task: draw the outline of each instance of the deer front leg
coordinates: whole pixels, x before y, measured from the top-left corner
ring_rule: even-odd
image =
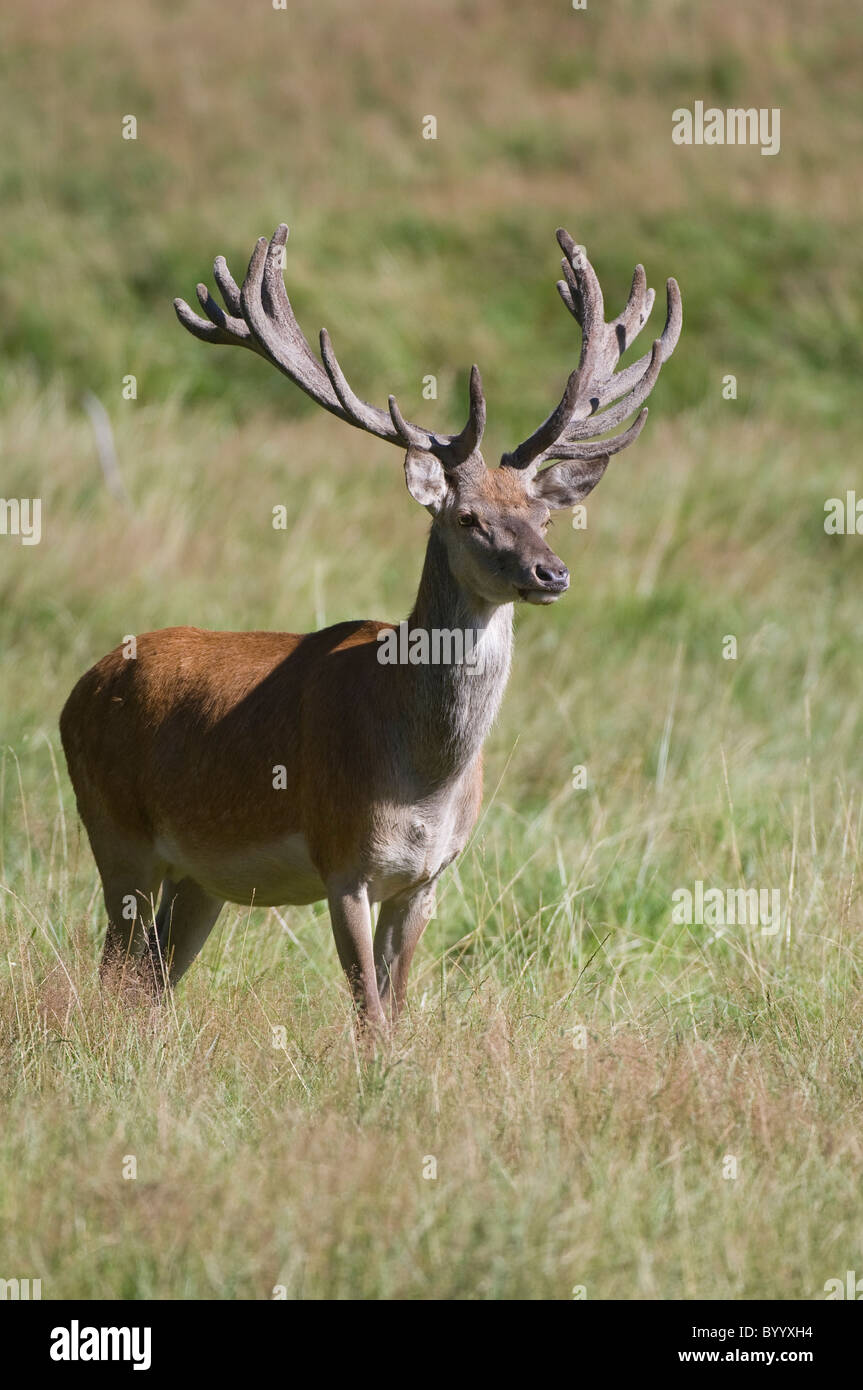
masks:
[[[342,882],[328,885],[328,901],[334,937],[340,961],[347,977],[357,1007],[360,1026],[369,1025],[373,1028],[384,1028],[386,1019],[379,996],[374,957],[371,912],[366,884],[346,884]]]
[[[382,904],[374,939],[374,953],[378,991],[381,1002],[389,1010],[391,1018],[395,1021],[405,1002],[409,970],[416,947],[428,922],[434,914],[435,890],[433,885],[426,884],[409,898],[390,899]]]

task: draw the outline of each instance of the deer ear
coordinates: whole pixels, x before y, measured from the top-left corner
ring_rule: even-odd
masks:
[[[609,463],[609,454],[588,460],[569,460],[558,462],[536,475],[531,484],[533,494],[545,502],[552,510],[568,508],[587,496],[601,479]]]
[[[404,467],[408,491],[417,502],[424,506],[434,515],[440,510],[447,493],[447,482],[442,465],[435,455],[412,446],[407,449]]]

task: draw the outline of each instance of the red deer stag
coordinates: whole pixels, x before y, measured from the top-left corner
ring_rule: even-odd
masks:
[[[500,705],[510,668],[514,603],[551,604],[569,588],[569,570],[544,540],[551,510],[570,508],[594,489],[613,455],[635,441],[646,420],[645,407],[626,431],[600,440],[642,406],[679,337],[682,317],[678,284],[668,279],[666,325],[649,352],[620,372],[614,368],[650,315],[654,297],[639,264],[624,311],[606,324],[601,289],[583,249],[562,229],[556,234],[564,255],[560,295],[581,328],[580,358],[555,409],[530,437],[489,470],[479,450],[487,412],[478,368],[471,370],[469,419],[459,434],[439,434],[406,421],[392,395],[385,411],[355,396],[322,329],[319,360],[295,320],[282,277],[288,227],[280,225],[270,241],[259,239],[240,289],[220,256],[213,267],[226,309],[198,285],[205,322],[180,298],[173,303],[181,324],[205,343],[241,345],[261,355],[334,416],[402,449],[408,491],[432,516],[422,576],[407,627],[362,620],[342,622],[314,633],[217,632],[182,626],[141,635],[134,660],[117,647],[80,679],[63,710],[60,728],[69,771],[103,884],[108,920],[103,962],[152,957],[159,986],[176,983],[205,943],[224,903],[267,905],[328,903],[336,946],[362,1021],[380,1028],[403,1007],[411,958],[433,909],[435,883],[464,847],[480,809],[483,743]],[[456,639],[456,660],[427,660],[413,638],[437,632]],[[389,660],[402,637],[410,640],[409,660]]]

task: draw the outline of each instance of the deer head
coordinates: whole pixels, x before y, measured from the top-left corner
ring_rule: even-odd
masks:
[[[479,452],[487,414],[478,367],[471,368],[469,419],[459,434],[437,434],[406,421],[392,395],[386,412],[356,397],[338,363],[326,330],[320,332],[320,358],[313,352],[295,319],[285,288],[282,270],[288,227],[281,223],[270,240],[259,239],[240,290],[221,256],[214,262],[214,275],[227,308],[223,310],[201,283],[196,290],[207,320],[199,318],[181,298],[173,301],[179,320],[192,334],[205,341],[244,346],[266,358],[331,414],[405,450],[405,473],[409,494],[433,515],[433,528],[444,543],[452,575],[467,593],[485,605],[497,606],[521,599],[534,604],[552,604],[569,586],[569,571],[544,540],[552,511],[569,508],[586,497],[603,475],[611,457],[632,443],[642,430],[648,413],[643,404],[678,340],[682,324],[681,298],[675,279],[668,279],[666,323],[650,351],[624,370],[615,372],[619,359],[645,325],[655,301],[642,266],[636,266],[626,307],[612,322],[605,323],[602,291],[584,250],[561,228],[556,235],[564,254],[558,292],[582,330],[579,362],[569,377],[560,402],[544,422],[491,470]],[[636,409],[640,412],[628,430],[611,435]]]

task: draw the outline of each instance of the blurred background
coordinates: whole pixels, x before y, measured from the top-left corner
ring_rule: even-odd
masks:
[[[401,618],[411,609],[428,520],[407,495],[397,452],[333,420],[254,355],[194,342],[174,319],[173,296],[193,297],[220,252],[240,280],[256,237],[290,223],[285,282],[310,342],[325,324],[354,389],[380,405],[392,391],[409,417],[443,430],[463,424],[469,363],[481,365],[489,410],[485,456],[492,464],[549,413],[578,357],[578,331],[556,296],[558,224],[587,246],[611,315],[622,307],[637,260],[659,296],[642,351],[662,325],[666,276],[683,289],[684,336],[653,394],[648,427],[590,498],[586,531],[559,517],[552,542],[573,572],[570,594],[550,611],[519,611],[513,680],[488,748],[486,810],[476,839],[448,882],[415,968],[417,1000],[468,1000],[486,979],[511,1013],[501,1038],[542,1017],[556,1039],[586,1017],[613,1059],[620,1028],[642,1038],[653,1082],[611,1064],[593,1075],[603,1094],[623,1086],[607,1132],[627,1148],[629,1119],[663,1081],[667,1039],[718,1037],[673,1092],[708,1146],[751,1141],[749,1096],[763,1095],[760,1140],[779,1166],[820,1114],[836,1154],[855,1151],[849,1077],[860,1078],[858,869],[863,541],[824,533],[824,502],[862,484],[859,438],[863,261],[860,236],[863,12],[842,2],[593,0],[577,11],[564,0],[438,0],[230,5],[227,0],[140,0],[134,5],[33,0],[0,16],[0,493],[42,499],[42,543],[0,537],[0,656],[4,917],[13,960],[29,959],[33,1032],[10,1030],[9,1074],[25,1093],[74,1086],[45,1040],[77,1027],[67,1005],[44,1005],[42,978],[62,958],[81,992],[92,975],[103,927],[97,880],[61,766],[56,717],[75,678],[126,634],[174,624],[301,630],[351,617]],[[570,1050],[537,1069],[573,1081],[526,1116],[528,1085],[509,1094],[523,1132],[534,1134],[537,1201],[563,1242],[533,1246],[537,1209],[496,1178],[450,1204],[467,1263],[445,1275],[369,1197],[369,1227],[385,1235],[365,1249],[369,1295],[560,1296],[589,1269],[597,1296],[802,1295],[854,1261],[832,1216],[853,1193],[813,1140],[782,1183],[738,1206],[734,1240],[706,1190],[698,1255],[687,1242],[672,1188],[657,1199],[648,1179],[667,1156],[663,1128],[616,1184],[655,1219],[639,1256],[600,1183],[576,1237],[548,1197],[558,1181],[536,1156],[578,1089]],[[335,953],[319,908],[228,915],[185,995],[206,1042],[237,1014],[233,981],[240,943],[298,1039],[345,1020]],[[786,923],[779,938],[753,945],[670,929],[670,893],[696,880],[782,889]],[[238,1253],[250,1213],[234,1208],[216,1266],[161,1283],[158,1230],[140,1218],[121,1286],[134,1293],[258,1293],[276,1278]],[[674,145],[671,112],[696,103],[781,110],[781,150]],[[286,1277],[294,1293],[356,1289],[358,1266],[328,1243],[333,1214],[319,1190],[318,1261]],[[64,1292],[106,1287],[75,1255],[61,1203],[53,1261]],[[109,489],[100,467],[93,398],[108,413],[120,482]],[[762,1072],[726,1094],[730,1062],[758,1034]],[[456,1113],[470,1086],[450,1056],[437,1105]],[[35,1118],[37,1166],[65,1161],[47,1115]],[[245,1128],[294,1102],[290,1070]],[[11,966],[3,977],[8,1020],[22,1007]],[[800,1081],[817,1058],[823,1110]],[[86,1093],[115,1084],[104,1053]],[[327,1047],[314,1052],[325,1112]],[[336,1003],[321,1023],[312,986]],[[107,1088],[92,1134],[114,1113]],[[439,399],[421,399],[426,375],[438,378]],[[277,504],[288,507],[288,530],[272,529]],[[573,789],[573,766],[587,767],[587,788]],[[478,1063],[475,1098],[492,1104]],[[472,1202],[499,1216],[477,1227]],[[721,656],[726,636],[737,637],[737,660]]]

